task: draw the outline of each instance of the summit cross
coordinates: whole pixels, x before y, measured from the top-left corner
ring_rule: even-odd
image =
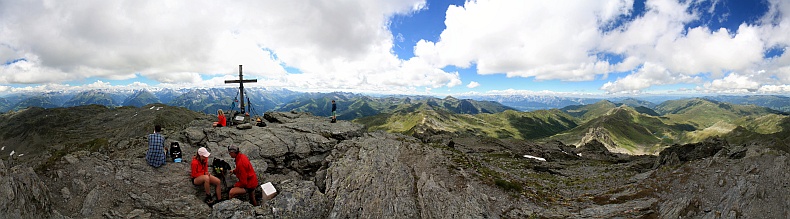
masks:
[[[242,70],[242,65],[239,65],[239,79],[237,80],[225,80],[226,85],[227,84],[232,83],[239,83],[239,87],[240,103],[241,114],[247,113],[245,111],[244,87],[243,85],[245,82],[250,83],[256,83],[258,79],[251,79],[245,80],[243,79]]]

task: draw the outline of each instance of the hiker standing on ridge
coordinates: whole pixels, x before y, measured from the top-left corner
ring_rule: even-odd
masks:
[[[212,127],[225,127],[227,122],[227,120],[225,116],[223,111],[220,109],[218,109],[217,113],[218,117],[218,121],[213,123]]]
[[[258,185],[258,180],[255,172],[247,156],[239,152],[239,148],[234,145],[228,146],[228,151],[231,157],[235,159],[236,167],[231,172],[235,174],[238,179],[238,181],[234,186],[229,192],[229,198],[231,199],[239,195],[246,194],[244,193],[252,194]],[[257,206],[257,201],[254,196],[249,198],[254,206]]]
[[[166,154],[166,149],[164,145],[165,139],[161,134],[162,129],[160,125],[155,125],[155,132],[148,135],[148,149],[145,158],[148,164],[154,167],[159,167],[165,164]]]
[[[221,183],[220,179],[210,174],[208,168],[208,158],[210,154],[205,147],[200,147],[197,152],[197,153],[193,158],[191,165],[191,176],[193,184],[198,186],[202,185],[206,194],[205,202],[210,204],[217,200],[221,200],[222,196],[220,183]],[[217,195],[212,195],[210,189],[211,184],[215,186],[215,194]]]
[[[330,101],[332,102],[332,118],[331,123],[335,123],[336,121],[336,105],[335,100]]]

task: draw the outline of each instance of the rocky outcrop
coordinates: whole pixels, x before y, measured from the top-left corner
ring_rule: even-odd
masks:
[[[662,165],[676,165],[693,160],[697,160],[713,156],[728,145],[726,141],[714,138],[705,140],[704,142],[680,145],[676,144],[670,147],[665,149],[659,154],[659,158],[654,166],[655,167]]]
[[[611,151],[619,150],[615,142],[611,139],[611,135],[607,129],[603,127],[593,127],[589,128],[587,132],[578,143],[577,145],[584,145],[592,141],[597,141]]]
[[[50,190],[30,167],[17,166],[10,168],[6,168],[4,162],[0,161],[0,212],[4,212],[0,216],[0,218],[20,218],[24,217],[35,218],[47,218],[56,216],[58,213],[53,211]]]
[[[575,149],[574,153],[575,152],[578,156],[590,159],[597,160],[613,161],[618,160],[616,156],[608,150],[605,145],[594,139]]]
[[[790,194],[790,184],[787,180],[790,176],[787,170],[790,166],[786,153],[761,146],[751,145],[743,158],[737,158],[726,156],[716,156],[701,160],[690,161],[677,169],[672,171],[658,172],[646,181],[655,183],[660,192],[658,196],[662,200],[657,207],[659,214],[667,218],[774,218],[790,215],[790,204],[787,200],[786,194]]]

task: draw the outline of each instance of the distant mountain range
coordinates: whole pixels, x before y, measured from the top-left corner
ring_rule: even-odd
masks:
[[[678,99],[673,96],[658,104],[643,99],[629,98],[600,99],[540,96],[519,96],[515,95],[447,97],[443,98],[424,96],[391,96],[375,97],[359,94],[339,92],[329,93],[311,93],[253,88],[246,91],[245,98],[251,115],[261,115],[267,111],[299,111],[327,117],[331,115],[331,100],[336,100],[338,119],[355,121],[366,125],[369,130],[382,130],[418,136],[443,133],[545,141],[558,140],[568,144],[580,145],[595,140],[603,143],[612,151],[636,154],[653,154],[672,144],[692,143],[701,141],[709,137],[739,134],[740,138],[751,138],[789,131],[784,129],[789,120],[786,112],[790,107],[790,98],[783,96],[720,96]],[[53,108],[98,104],[112,107],[129,106],[138,107],[154,103],[162,103],[214,115],[218,109],[239,111],[238,90],[234,88],[213,88],[209,89],[178,89],[123,91],[91,90],[77,93],[61,92],[15,94],[0,98],[0,108],[2,112],[19,110],[30,107]]]
[[[726,137],[738,134],[743,142],[764,136],[790,131],[783,128],[790,120],[786,113],[768,108],[751,105],[739,105],[701,98],[690,98],[668,101],[655,105],[635,100],[625,100],[618,103],[602,100],[593,104],[568,106],[561,109],[541,110],[526,112],[507,110],[499,113],[473,114],[461,114],[449,112],[445,108],[426,106],[422,104],[410,104],[394,112],[356,119],[355,121],[366,125],[370,131],[381,130],[417,136],[429,136],[444,133],[459,135],[473,135],[500,138],[528,139],[538,141],[548,141],[557,140],[566,144],[583,145],[594,140],[602,143],[611,151],[632,154],[654,154],[671,145],[700,142],[709,137]],[[742,133],[753,133],[748,135]]]

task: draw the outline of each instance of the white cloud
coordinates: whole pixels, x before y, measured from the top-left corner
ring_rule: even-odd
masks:
[[[600,89],[610,93],[640,93],[641,90],[657,85],[662,85],[684,83],[697,83],[702,80],[698,77],[694,77],[683,74],[674,74],[663,66],[648,62],[635,72],[617,80],[613,82],[606,82]]]
[[[467,88],[475,88],[481,85],[479,83],[475,81],[471,81],[467,86]]]
[[[61,83],[95,77],[111,80],[126,79],[142,76],[156,80],[166,86],[170,84],[205,84],[200,75],[237,75],[239,63],[244,66],[245,75],[260,80],[263,86],[277,85],[285,87],[326,89],[409,90],[413,87],[425,86],[438,87],[460,85],[458,73],[449,73],[437,68],[398,59],[392,52],[393,34],[387,29],[388,19],[396,14],[406,14],[421,10],[427,6],[424,0],[319,2],[309,1],[236,1],[232,2],[152,1],[117,2],[116,1],[90,1],[18,2],[4,5],[0,12],[0,57],[6,60],[26,57],[27,62],[20,62],[5,66],[0,72],[0,83],[11,84]],[[399,79],[394,88],[380,84],[386,79]],[[285,66],[299,69],[301,74],[286,74]]]
[[[477,64],[478,73],[483,74],[505,73],[509,76],[534,77],[540,80],[553,79],[576,80],[592,80],[595,75],[607,73],[611,67],[608,63],[596,60],[596,54],[590,54],[600,42],[599,25],[606,23],[621,14],[630,11],[631,1],[578,1],[573,3],[538,1],[468,1],[463,7],[455,6],[448,8],[445,23],[447,27],[442,33],[438,42],[420,41],[415,47],[415,54],[435,66],[443,67],[449,65],[468,67],[473,63]]]
[[[632,13],[633,1],[578,2],[512,1],[469,1],[462,7],[450,7],[447,11],[446,29],[437,42],[419,41],[414,50],[417,56],[434,66],[442,67],[449,65],[468,67],[475,62],[479,74],[505,74],[509,77],[533,77],[537,80],[589,81],[607,77],[609,72],[635,72],[616,81],[605,84],[601,89],[610,92],[638,92],[653,86],[683,83],[704,83],[702,75],[710,76],[713,81],[732,71],[742,72],[766,69],[775,74],[782,72],[781,68],[787,64],[764,63],[763,54],[766,49],[778,45],[790,45],[790,38],[787,34],[790,30],[790,2],[771,0],[771,22],[764,22],[763,26],[742,24],[734,32],[723,29],[710,29],[704,26],[686,28],[687,24],[699,20],[702,13],[712,13],[718,7],[729,7],[716,1],[708,8],[700,8],[697,1],[647,0],[645,13],[607,32],[600,29],[610,29],[621,15]],[[624,60],[616,65],[596,57],[598,53],[623,55]],[[770,77],[761,77],[759,84],[775,83]]]
[[[0,67],[0,84],[37,84],[66,83],[91,78],[106,80],[122,80],[143,77],[158,81],[160,87],[225,86],[224,80],[235,78],[241,63],[248,78],[257,78],[260,82],[249,86],[280,87],[295,89],[355,91],[385,93],[417,93],[462,85],[460,73],[441,70],[447,66],[469,67],[475,64],[480,75],[503,74],[509,77],[530,77],[536,80],[585,81],[606,79],[613,72],[631,72],[614,81],[605,84],[599,89],[612,93],[636,93],[655,86],[677,84],[694,84],[714,92],[728,90],[716,84],[725,82],[735,72],[758,85],[746,89],[775,90],[790,81],[790,53],[767,60],[762,56],[766,49],[790,47],[790,1],[769,0],[769,12],[757,23],[740,25],[737,30],[713,29],[703,26],[688,28],[687,24],[701,20],[699,16],[730,6],[715,0],[709,8],[699,8],[699,1],[647,0],[645,13],[629,20],[620,20],[633,12],[634,0],[565,1],[477,0],[446,8],[446,28],[436,42],[421,40],[413,47],[416,57],[404,61],[393,54],[393,42],[404,41],[402,33],[392,33],[387,27],[393,15],[414,13],[427,8],[425,0],[390,1],[386,0],[359,0],[332,2],[299,0],[286,2],[273,0],[220,2],[204,1],[70,1],[28,1],[0,2],[0,63],[23,59]],[[611,63],[600,54],[615,54],[625,58],[621,63]],[[298,74],[287,73],[287,67],[301,70]]]
[[[744,75],[740,75],[736,73],[730,73],[725,77],[721,79],[714,80],[711,82],[705,83],[704,88],[708,91],[731,93],[738,93],[751,92],[755,91],[760,87],[760,83],[752,80],[753,77],[748,76]]]
[[[767,85],[763,86],[758,89],[758,92],[763,93],[779,93],[777,94],[786,93],[790,93],[790,85],[784,84],[786,85]]]

